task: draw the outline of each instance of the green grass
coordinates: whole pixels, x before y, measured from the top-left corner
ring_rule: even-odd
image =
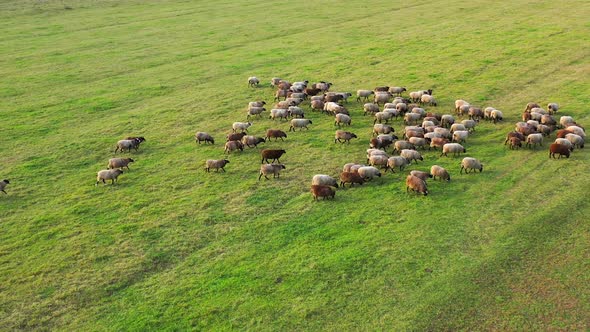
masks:
[[[541,2],[447,1],[401,3],[388,1],[267,3],[263,2],[95,1],[0,1],[0,111],[2,115],[0,178],[9,178],[8,195],[0,195],[0,330],[586,330],[590,328],[590,231],[588,223],[589,154],[577,149],[568,160],[547,159],[547,143],[542,149],[510,151],[501,144],[529,101],[560,103],[562,111],[588,127],[590,50],[585,42],[590,31],[587,2]],[[258,99],[273,100],[269,82],[275,75],[289,80],[332,81],[334,91],[353,91],[383,85],[400,85],[412,90],[433,88],[440,105],[429,110],[448,114],[459,97],[482,107],[493,106],[505,112],[504,124],[481,123],[466,145],[469,155],[481,159],[485,166],[482,174],[459,175],[459,157],[439,157],[439,152],[424,152],[425,161],[411,167],[424,170],[437,163],[451,171],[452,183],[429,182],[429,197],[405,194],[404,174],[397,172],[360,187],[339,189],[334,201],[313,202],[307,187],[314,173],[337,174],[345,162],[363,162],[373,119],[361,116],[363,106],[351,101],[352,130],[360,137],[349,145],[333,145],[333,119],[308,110],[305,115],[315,122],[308,131],[290,133],[288,139],[230,155],[226,173],[204,173],[204,160],[223,157],[223,143],[233,121],[244,121],[247,102]],[[118,139],[131,135],[146,136],[147,142],[129,155],[136,160],[117,186],[94,186],[96,171],[104,169]],[[282,160],[287,168],[278,180],[258,181],[260,148],[279,147],[288,150]],[[288,124],[255,118],[251,133],[261,135],[269,128],[288,129]],[[196,145],[192,137],[196,131],[209,131],[217,140],[214,146]],[[264,82],[260,88],[247,88],[246,77],[256,75]],[[399,120],[393,126],[401,133]]]

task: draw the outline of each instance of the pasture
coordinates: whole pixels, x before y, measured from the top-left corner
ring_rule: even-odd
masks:
[[[0,111],[2,125],[0,143],[0,179],[10,179],[6,195],[0,194],[0,330],[586,330],[590,328],[590,200],[590,152],[577,148],[568,159],[548,159],[548,144],[556,138],[553,132],[542,148],[513,151],[503,145],[505,134],[513,129],[528,101],[560,103],[560,115],[571,115],[579,123],[589,127],[590,83],[588,3],[583,1],[413,1],[334,1],[277,3],[242,1],[6,1],[0,1]],[[313,124],[306,130],[288,133],[288,138],[224,156],[223,145],[234,121],[246,121],[247,102],[262,99],[272,104],[271,78],[276,76],[291,81],[332,81],[331,91],[353,91],[384,85],[408,87],[408,91],[433,89],[439,105],[426,110],[452,114],[455,99],[464,99],[481,107],[492,106],[504,112],[505,120],[499,123],[481,122],[465,145],[466,155],[483,161],[484,172],[459,175],[461,157],[440,157],[440,151],[424,151],[424,161],[360,186],[337,190],[335,200],[314,202],[308,188],[313,174],[338,175],[346,162],[365,162],[373,119],[362,115],[362,105],[350,98],[351,131],[360,137],[349,144],[334,144],[334,118],[302,106]],[[144,136],[147,140],[137,152],[115,154],[136,160],[114,186],[94,186],[97,171],[105,169],[117,141],[127,136]],[[404,179],[410,169],[428,170],[435,163],[451,171],[451,183],[429,180],[429,196],[407,194]],[[286,149],[280,179],[258,180],[261,148]],[[268,128],[289,130],[289,123],[269,120],[267,111],[261,119],[254,118],[250,133],[261,137]],[[204,172],[205,159],[230,159],[225,172]],[[195,144],[195,131],[207,131],[215,137],[215,145]],[[248,88],[246,78],[255,75],[263,81],[258,88]],[[397,119],[392,124],[398,134],[404,125]]]

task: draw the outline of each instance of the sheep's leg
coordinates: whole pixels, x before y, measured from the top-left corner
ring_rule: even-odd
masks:
[[[7,194],[7,193],[3,188],[1,191],[6,194]]]
[[[260,172],[258,180],[260,181],[263,174],[264,173]]]

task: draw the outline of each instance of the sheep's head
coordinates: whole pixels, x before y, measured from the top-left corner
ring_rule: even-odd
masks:
[[[223,163],[226,164],[230,163],[230,161],[225,159],[224,158]]]
[[[1,181],[7,184],[9,184],[10,183],[8,179],[3,179],[5,180]]]

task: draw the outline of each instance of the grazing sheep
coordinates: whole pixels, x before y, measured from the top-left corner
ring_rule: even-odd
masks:
[[[250,119],[251,116],[256,116],[260,117],[262,112],[263,112],[267,110],[263,107],[250,107],[247,111],[247,119]]]
[[[401,96],[402,93],[408,90],[404,87],[391,87],[390,86],[389,91],[392,95],[396,95]]]
[[[541,124],[536,127],[537,131],[545,136],[549,136],[550,135],[552,131],[552,127],[545,125],[541,125]]]
[[[266,139],[261,137],[257,137],[252,135],[247,135],[242,138],[241,143],[251,148],[252,147],[256,147],[258,144],[266,142]]]
[[[443,148],[445,144],[449,143],[449,140],[445,138],[441,137],[433,137],[431,140],[430,144],[430,148],[434,148],[436,151],[436,148]]]
[[[483,111],[479,108],[475,107],[471,106],[473,107],[470,107],[468,113],[469,117],[471,120],[475,120],[477,122],[483,118]]]
[[[335,197],[335,189],[330,186],[322,185],[312,185],[310,189],[311,192],[314,198],[314,200],[318,200],[319,197],[322,197],[324,200],[330,198],[330,196],[333,200]]]
[[[426,149],[425,148],[428,144],[427,140],[425,138],[417,137],[411,137],[408,139],[411,144],[414,145],[415,148],[422,147],[422,149]]]
[[[448,172],[445,168],[442,167],[437,165],[433,165],[431,168],[430,173],[432,174],[432,178],[435,179],[437,178],[435,177],[439,177],[440,180],[445,180],[448,182],[452,181]]]
[[[565,128],[571,125],[575,125],[575,121],[574,121],[573,117],[569,116],[561,116],[559,122],[561,127],[564,128]]]
[[[319,89],[323,92],[325,92],[329,90],[329,89],[333,84],[334,83],[326,82],[321,81],[321,82],[313,84],[312,87],[313,88]]]
[[[584,144],[585,140],[580,136],[576,134],[567,134],[566,133],[565,138],[569,141],[576,147],[580,148],[584,148]]]
[[[452,134],[455,131],[463,131],[467,130],[465,126],[461,123],[455,123],[451,125],[450,129],[449,129]]]
[[[195,135],[195,137],[196,143],[200,144],[202,140],[203,141],[205,142],[206,145],[209,141],[212,144],[214,144],[214,138],[209,134],[205,132],[197,132]]]
[[[570,132],[578,135],[582,137],[583,138],[587,137],[586,136],[584,129],[579,126],[570,126],[566,127],[566,130],[570,131]]]
[[[557,139],[553,142],[556,144],[564,145],[565,146],[571,151],[575,150],[574,149],[574,146],[570,141],[565,138],[555,138]]]
[[[250,122],[234,122],[232,125],[232,129],[235,134],[237,130],[240,130],[242,132],[248,132],[247,129],[253,124]]]
[[[466,142],[467,137],[469,136],[469,132],[465,130],[458,130],[453,133],[453,136],[452,141],[455,142],[459,143]]]
[[[345,114],[336,114],[335,117],[335,122],[334,124],[339,126],[340,128],[341,124],[345,124],[349,126],[351,125],[351,117]]]
[[[543,146],[543,135],[539,133],[535,133],[533,134],[529,134],[526,139],[526,146],[529,147],[536,147],[537,144],[541,146]]]
[[[527,104],[525,108],[525,113],[526,111],[530,111],[534,108],[540,108],[540,105],[538,103],[531,102],[527,103]]]
[[[507,138],[507,139],[509,143],[509,148],[512,149],[517,149],[521,147],[522,147],[522,140],[517,137],[509,137],[511,138]]]
[[[106,186],[106,180],[110,179],[113,186],[115,182],[116,182],[119,175],[123,173],[123,170],[119,169],[111,169],[107,170],[102,170],[97,173],[97,180],[95,185],[96,187],[101,180]]]
[[[478,160],[474,158],[469,157],[465,157],[462,161],[461,164],[461,168],[460,173],[461,175],[464,169],[467,175],[467,172],[468,174],[470,170],[474,170],[479,169],[481,174],[483,170],[483,164]]]
[[[530,119],[535,121],[540,122],[542,118],[543,114],[539,112],[530,111]]]
[[[364,178],[361,176],[356,172],[342,172],[339,177],[340,181],[340,186],[343,187],[346,183],[350,183],[350,187],[352,187],[354,183],[357,183],[361,185],[365,182]]]
[[[279,178],[280,176],[280,172],[281,170],[287,168],[282,164],[262,164],[260,169],[259,180],[258,178],[259,182],[261,178],[263,176],[268,180],[270,179],[266,176],[273,173],[273,178]]]
[[[343,172],[355,172],[359,169],[358,168],[365,166],[365,165],[354,163],[348,163],[343,166]]]
[[[134,160],[130,158],[110,158],[107,167],[109,169],[122,168],[126,167],[129,171],[129,163],[134,162]]]
[[[370,90],[357,90],[357,101],[360,102],[361,102],[361,98],[363,98],[365,102],[367,101],[370,96],[374,94],[374,91]]]
[[[241,140],[245,135],[246,137],[246,133],[240,132],[242,133],[233,133],[226,136],[227,140],[225,141],[241,141]]]
[[[483,118],[485,119],[483,120],[492,120],[492,111],[497,110],[493,107],[486,107],[483,112],[484,114]]]
[[[6,194],[8,193],[5,190],[6,186],[10,183],[8,179],[3,179],[5,180],[0,181],[0,191],[1,191]]]
[[[455,101],[455,113],[458,115],[464,115],[462,114],[461,113],[461,107],[464,106],[470,106],[470,105],[467,101],[460,99],[456,100]]]
[[[237,150],[243,151],[243,144],[240,142],[242,141],[229,141],[225,143],[224,153],[230,153]]]
[[[504,145],[506,145],[510,139],[510,138],[515,137],[519,139],[520,141],[524,141],[525,140],[525,136],[522,133],[515,131],[508,133],[504,143]]]
[[[325,102],[324,104],[323,100],[312,100],[311,103],[311,107],[313,110],[322,111],[324,111],[323,110],[325,106]]]
[[[429,178],[432,178],[433,176],[433,175],[427,172],[416,170],[412,170],[411,172],[410,170],[410,175],[415,176],[425,181]]]
[[[132,148],[136,151],[138,150],[139,144],[138,140],[136,139],[131,140],[125,139],[123,140],[119,140],[117,143],[116,150],[115,148],[115,153],[120,150],[122,152],[126,151],[124,150],[127,149],[129,153],[130,152]]]
[[[570,155],[570,150],[567,146],[555,143],[554,143],[550,145],[549,152],[549,158],[553,157],[556,160],[555,155],[558,154],[560,159],[564,155],[568,159]]]
[[[461,153],[466,153],[466,149],[460,144],[456,143],[448,143],[443,146],[442,152],[440,156],[448,156],[448,153],[453,153],[454,157],[460,154]]]
[[[414,150],[406,149],[404,149],[400,151],[400,156],[406,158],[410,164],[412,161],[416,161],[416,164],[418,160],[424,161],[423,160],[423,158],[419,152]]]
[[[389,134],[394,133],[395,129],[391,126],[382,124],[374,124],[373,129],[373,136],[380,134]]]
[[[521,122],[517,122],[514,130],[520,133],[525,136],[527,136],[531,134],[536,132],[536,129],[531,125],[527,123]]]
[[[285,104],[286,103],[290,106],[296,106],[300,105],[303,101],[303,98],[299,98],[289,97],[284,100]]]
[[[557,113],[559,109],[559,105],[556,103],[549,103],[547,106],[548,112],[551,114]]]
[[[415,192],[417,193],[421,193],[425,196],[429,195],[428,194],[427,186],[425,181],[413,175],[408,175],[406,179],[406,190],[408,193],[410,189]]]
[[[299,128],[301,131],[304,127],[307,130],[310,128],[306,127],[310,124],[313,124],[311,120],[307,119],[292,119],[290,123],[290,126],[289,131],[295,131],[296,128]]]
[[[275,108],[277,109],[271,109],[269,118],[274,120],[278,118],[278,119],[282,120],[281,119],[287,120],[289,113],[288,114],[288,109],[281,109]]]
[[[395,108],[398,112],[400,114],[404,114],[408,112],[408,108],[407,104],[406,104],[402,102],[398,102],[400,103],[396,103]],[[422,117],[422,113],[417,112],[413,112],[420,114]]]
[[[314,88],[306,88],[305,87],[304,92],[307,96],[314,96],[318,95],[321,91],[320,89]]]
[[[545,125],[553,127],[557,125],[557,121],[553,118],[553,116],[549,114],[544,114],[546,115],[542,115],[540,123]]]
[[[289,116],[297,118],[304,118],[304,113],[303,109],[297,106],[290,106],[287,111]]]
[[[420,102],[421,104],[425,104],[433,106],[437,106],[437,104],[436,99],[432,96],[427,94],[423,94],[421,97]]]
[[[462,123],[466,129],[471,132],[474,131],[477,123],[473,120],[467,119],[461,121],[461,125]]]
[[[258,86],[260,82],[258,78],[254,76],[248,78],[248,85],[249,87],[253,87]]]
[[[492,110],[490,115],[493,122],[496,123],[500,121],[503,121],[503,114],[501,111],[497,110]]]
[[[448,114],[446,114],[441,116],[441,126],[445,128],[449,128],[453,123],[454,125],[455,120],[453,116]]]
[[[405,158],[400,156],[393,156],[388,158],[387,165],[385,172],[389,169],[391,169],[394,174],[396,172],[394,171],[397,166],[401,172],[405,166],[409,164],[409,160]]]
[[[275,162],[280,163],[279,159],[286,151],[282,149],[265,149],[261,151],[261,163],[267,162],[267,164],[269,159],[273,160],[271,162],[277,161]]]
[[[347,131],[337,130],[335,133],[335,137],[334,142],[335,144],[338,140],[339,143],[343,143],[345,142],[349,144],[351,139],[354,138],[358,138],[355,134]]]
[[[368,162],[370,166],[379,166],[383,168],[387,168],[388,157],[385,155],[379,155],[373,154],[369,156],[369,162]]]
[[[393,119],[394,114],[390,112],[378,112],[374,114],[375,120],[374,119],[374,124],[378,122],[377,121],[380,123],[383,121],[385,121],[385,123],[389,123],[388,122],[392,117]]]
[[[282,138],[287,138],[287,134],[284,132],[280,130],[276,129],[268,129],[266,132],[266,140],[270,141],[271,138],[275,138],[275,142],[280,137],[283,142],[285,140]]]
[[[422,95],[424,94],[423,91],[414,91],[409,93],[409,96],[413,103],[414,102],[420,102],[421,100]]]
[[[379,86],[372,89],[376,92],[388,92],[389,90],[389,86]]]
[[[311,185],[319,185],[330,186],[338,188],[338,180],[328,175],[322,174],[317,174],[313,176]]]
[[[126,137],[125,140],[133,140],[135,143],[137,148],[139,148],[141,143],[145,142],[147,140],[143,137]]]
[[[376,168],[372,166],[362,166],[364,167],[360,167],[357,171],[360,176],[367,181],[369,181],[376,177],[381,177],[381,172]]]
[[[226,164],[230,163],[230,161],[225,159],[218,160],[214,160],[210,159],[206,161],[205,170],[206,172],[210,172],[210,169],[213,168],[218,172],[219,169],[222,169],[224,173],[225,171],[225,169],[224,168]]]

